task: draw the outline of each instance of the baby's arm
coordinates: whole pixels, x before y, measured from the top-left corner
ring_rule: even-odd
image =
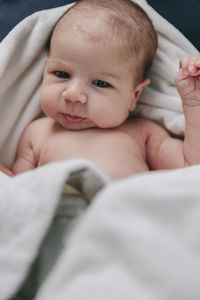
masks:
[[[149,120],[142,119],[137,121],[140,129],[138,131],[142,132],[144,137],[145,147],[145,157],[150,169],[154,170],[173,169],[183,167],[185,167],[187,164],[185,160],[183,141],[180,139],[171,137],[171,135],[161,126],[154,122]]]
[[[199,164],[200,162],[200,55],[195,55],[191,57],[185,55],[181,58],[180,67],[175,79],[176,85],[182,101],[183,110],[185,117],[186,125],[184,142],[172,137],[162,128],[152,123],[146,124],[145,128],[147,128],[147,139],[146,146],[147,160],[152,169],[168,169],[182,167],[190,165]]]
[[[191,56],[185,55],[181,58],[180,63],[180,67],[179,71],[176,76],[175,80],[177,89],[180,95],[182,102],[183,109],[185,117],[186,127],[185,131],[184,148],[184,154],[188,165],[200,163],[200,55],[198,54]]]
[[[0,163],[0,171],[6,174],[6,175],[13,176],[19,173],[30,170],[36,167],[35,157],[34,154],[32,145],[32,141],[34,129],[33,123],[29,124],[31,125],[28,125],[21,137],[18,147],[16,159],[11,169],[11,170],[7,168]]]
[[[33,169],[36,167],[36,163],[35,156],[33,150],[33,145],[34,127],[34,122],[32,123],[30,123],[26,128],[19,142],[16,159],[13,165],[12,170],[14,174],[14,175],[19,173]]]

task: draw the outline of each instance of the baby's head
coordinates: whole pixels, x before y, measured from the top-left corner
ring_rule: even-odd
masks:
[[[53,107],[50,103],[50,97],[53,102],[53,91],[57,89],[57,97],[54,91],[54,97],[65,99],[66,105],[62,104],[56,109],[62,112],[59,120],[57,120],[63,127],[73,129],[80,129],[93,127],[108,128],[119,126],[125,121],[128,116],[130,111],[134,110],[137,101],[143,89],[149,82],[146,76],[156,52],[157,44],[157,37],[153,26],[147,14],[136,4],[129,0],[81,0],[71,7],[58,22],[52,34],[50,45],[49,54],[45,68],[41,101],[44,112],[49,116],[55,119],[57,115],[52,113]]]
[[[61,19],[58,23],[57,29],[61,26],[74,26],[74,30],[79,34],[81,33],[85,35],[85,38],[93,42],[106,43],[114,44],[116,38],[118,42],[116,46],[116,50],[118,54],[128,60],[128,59],[133,60],[135,66],[136,59],[138,67],[136,73],[138,82],[142,81],[146,76],[155,55],[157,47],[157,35],[150,19],[143,9],[137,4],[130,0],[81,0],[71,7]],[[54,35],[58,32],[56,29]]]

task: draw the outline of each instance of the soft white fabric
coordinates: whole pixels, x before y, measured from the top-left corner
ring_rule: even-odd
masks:
[[[10,166],[14,159],[18,141],[25,126],[40,113],[39,96],[43,70],[47,53],[45,46],[51,32],[57,21],[71,5],[67,5],[53,9],[38,12],[27,18],[15,27],[2,42],[0,45],[0,124],[1,131],[0,140],[0,159],[6,166]],[[159,49],[150,74],[152,82],[151,86],[146,89],[140,99],[140,103],[136,112],[140,115],[158,121],[175,134],[183,134],[184,130],[184,119],[181,107],[181,103],[174,84],[174,77],[179,65],[179,58],[184,52],[191,53],[197,51],[187,39],[176,29],[163,18],[143,0],[136,0],[147,12],[153,21],[158,34],[159,44]]]
[[[147,173],[110,183],[105,175],[87,161],[74,160],[50,164],[12,178],[0,173],[0,300],[8,299],[16,292],[27,277],[27,273],[40,249],[43,240],[49,229],[59,203],[64,182],[77,181],[89,199],[94,199],[67,241],[56,264],[41,286],[40,290],[35,291],[37,300],[65,299],[76,300],[80,299],[151,300],[199,300],[200,290],[199,280],[200,276],[200,187],[199,183],[200,173],[200,166],[171,171]],[[15,28],[0,45],[0,160],[10,167],[14,158],[18,141],[25,126],[40,113],[39,96],[43,68],[46,54],[45,45],[52,29],[58,19],[66,10],[67,6],[37,13],[27,18]],[[174,86],[173,78],[178,67],[179,58],[184,52],[191,53],[197,51],[183,35],[159,15],[143,0],[138,1],[152,18],[159,35],[159,49],[151,72],[152,84],[142,95],[138,109],[138,113],[158,120],[174,133],[182,134],[184,130],[184,122],[180,100]]]
[[[16,293],[26,277],[29,270],[37,254],[44,237],[48,231],[59,204],[64,183],[73,181],[81,184],[81,191],[87,195],[88,200],[91,200],[97,191],[108,182],[107,177],[100,172],[91,163],[81,160],[73,160],[69,161],[50,164],[32,171],[23,173],[12,178],[5,176],[1,177],[5,179],[0,184],[0,277],[1,286],[0,291],[0,300],[4,300],[9,299],[12,295]]]
[[[200,175],[200,165],[186,169],[142,175],[122,180],[106,187],[93,199],[93,203],[79,223],[53,271],[44,283],[36,299],[41,300],[60,300],[65,299],[78,300],[83,299],[94,300],[120,300],[124,299],[131,300],[135,299],[140,300],[199,300],[200,290],[199,280],[200,274],[200,189],[199,181]]]
[[[199,183],[200,173],[200,166],[171,171],[148,173],[124,179],[111,184],[107,180],[101,173],[89,163],[84,161],[76,160],[51,164],[17,176],[9,179],[7,185],[1,185],[0,194],[0,280],[1,284],[0,295],[1,300],[8,299],[21,286],[47,232],[58,206],[63,184],[75,175],[83,185],[83,189],[88,190],[93,196],[97,191],[92,203],[77,224],[62,250],[60,257],[51,272],[45,279],[36,295],[37,300],[69,299],[74,300],[84,299],[91,300],[106,299],[169,300],[199,300],[200,288],[199,282],[200,274],[200,187]]]

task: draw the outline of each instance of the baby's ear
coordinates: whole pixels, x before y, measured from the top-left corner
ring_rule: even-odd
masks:
[[[145,86],[149,85],[150,83],[150,79],[148,78],[144,80],[141,83],[136,86],[133,93],[133,97],[129,111],[133,111],[135,108],[138,100]]]

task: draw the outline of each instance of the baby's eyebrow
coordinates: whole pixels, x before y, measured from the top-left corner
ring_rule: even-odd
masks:
[[[49,59],[48,64],[52,66],[61,65],[66,65],[64,63],[60,61],[50,60]]]
[[[68,62],[67,62],[64,60],[57,58],[51,58],[51,56],[48,60],[48,64],[51,65],[59,65],[68,66]]]
[[[109,77],[116,78],[117,79],[121,77],[118,75],[118,74],[106,72],[97,72],[97,75],[101,75]]]

